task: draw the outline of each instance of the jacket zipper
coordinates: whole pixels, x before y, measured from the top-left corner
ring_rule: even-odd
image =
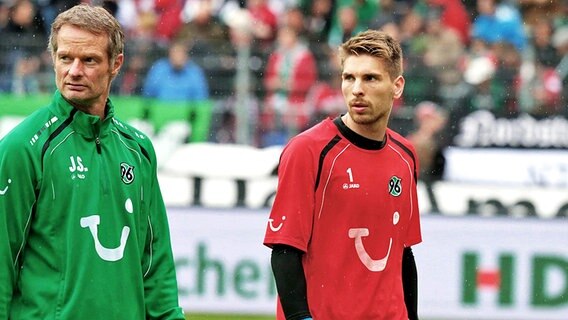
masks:
[[[101,154],[101,142],[99,137],[96,137],[95,142],[98,155],[99,154]]]

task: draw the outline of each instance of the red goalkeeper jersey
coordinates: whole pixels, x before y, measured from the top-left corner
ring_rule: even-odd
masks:
[[[307,283],[308,302],[311,314],[317,320],[375,319],[395,320],[408,319],[404,299],[402,283],[402,256],[404,248],[421,242],[421,236],[416,186],[418,165],[414,149],[408,141],[394,131],[387,129],[385,142],[379,142],[362,137],[345,126],[340,118],[326,120],[293,138],[284,149],[280,160],[278,189],[267,227],[264,244],[270,247],[274,244],[286,244],[304,251],[303,265]],[[279,303],[276,319],[285,319]]]

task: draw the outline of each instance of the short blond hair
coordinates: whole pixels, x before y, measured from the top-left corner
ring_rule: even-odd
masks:
[[[346,58],[352,55],[368,55],[382,59],[386,64],[388,73],[393,79],[401,75],[403,71],[402,60],[403,62],[403,56],[401,47],[398,41],[397,41],[386,32],[377,30],[367,30],[357,34],[339,46],[338,53],[342,68]]]
[[[57,39],[58,34],[62,26],[69,24],[97,35],[108,35],[109,43],[107,50],[108,56],[112,64],[119,54],[122,54],[124,50],[124,33],[117,19],[105,9],[99,6],[93,6],[86,4],[79,4],[59,14],[51,25],[51,32],[48,43],[48,50],[53,57],[58,48]]]

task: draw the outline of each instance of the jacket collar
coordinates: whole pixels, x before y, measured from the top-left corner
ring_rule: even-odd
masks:
[[[56,90],[50,108],[63,122],[70,117],[74,118],[70,125],[72,129],[87,138],[92,139],[105,136],[110,132],[110,125],[114,116],[114,107],[109,99],[107,100],[106,109],[106,116],[104,120],[102,120],[98,117],[81,111],[77,109],[64,99],[59,90]]]

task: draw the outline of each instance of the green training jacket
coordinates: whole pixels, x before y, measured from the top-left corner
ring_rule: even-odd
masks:
[[[106,120],[84,113],[74,108],[57,91],[50,105],[37,110],[0,141],[0,319],[24,320],[35,319],[127,320],[132,319],[184,319],[178,300],[176,277],[165,208],[158,184],[155,152],[149,138],[139,131],[115,118],[113,104],[108,101]]]

